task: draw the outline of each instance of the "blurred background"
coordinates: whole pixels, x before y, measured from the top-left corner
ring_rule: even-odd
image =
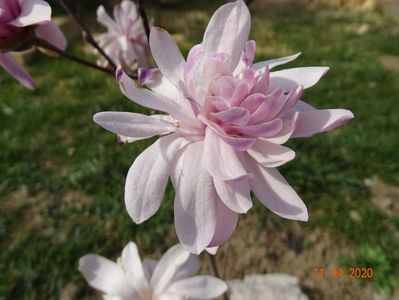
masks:
[[[240,216],[238,228],[230,241],[226,278],[240,278],[247,274],[281,272],[298,276],[303,290],[313,299],[348,299],[399,300],[399,67],[399,1],[357,0],[256,0],[251,4],[252,22],[251,38],[257,41],[256,61],[303,52],[296,61],[283,67],[328,65],[332,69],[318,85],[305,91],[303,99],[319,108],[345,108],[354,111],[355,119],[340,129],[308,139],[292,140],[287,145],[297,152],[296,159],[279,170],[307,204],[310,214],[309,222],[303,223],[280,219],[254,200],[255,205],[246,216]],[[128,168],[139,153],[152,143],[152,139],[122,146],[117,144],[115,136],[95,125],[92,119],[94,113],[105,110],[147,112],[123,96],[113,78],[63,60],[32,53],[26,60],[29,69],[39,88],[33,92],[27,90],[0,69],[0,299],[96,299],[96,295],[86,284],[77,269],[78,258],[88,253],[97,253],[115,259],[129,240],[136,241],[143,256],[156,258],[177,241],[173,223],[173,189],[169,186],[160,210],[154,217],[139,226],[134,225],[126,213],[123,198],[124,183]],[[171,32],[185,55],[193,44],[199,43],[210,16],[225,1],[160,0],[146,2],[147,11],[153,23]],[[95,61],[96,57],[82,39],[74,24],[67,21],[63,28],[70,38],[68,51]],[[110,9],[114,1],[88,1],[76,1],[76,8],[90,27],[97,32],[103,30],[95,22],[95,9],[102,3]],[[372,279],[349,279],[348,272],[351,267],[370,267],[375,271]],[[326,269],[324,278],[314,272],[314,267]],[[65,13],[52,0],[57,16]],[[345,274],[341,276],[332,273],[335,268],[342,268]]]

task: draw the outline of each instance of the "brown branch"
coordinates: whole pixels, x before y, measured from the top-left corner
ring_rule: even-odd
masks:
[[[77,23],[78,23],[85,35],[87,42],[91,44],[94,48],[98,50],[101,55],[105,58],[115,71],[117,67],[116,65],[113,61],[104,51],[98,44],[89,30],[85,25],[80,18],[69,5],[66,1],[62,0],[58,0],[61,5],[70,16],[74,18]]]
[[[145,9],[143,3],[144,5],[144,0],[137,0],[136,2],[138,6],[138,11],[141,17],[145,31],[147,38],[147,39],[149,43],[150,33],[150,27],[148,17]]]
[[[217,264],[215,258],[216,257],[208,252],[207,253],[209,260],[211,268],[215,277],[216,277],[223,280],[224,279],[220,277],[220,275]],[[230,298],[227,290],[223,295],[223,299],[226,300],[230,300]]]

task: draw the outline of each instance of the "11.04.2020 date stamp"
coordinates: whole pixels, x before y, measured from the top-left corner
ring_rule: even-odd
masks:
[[[371,267],[348,267],[350,268],[339,267],[328,269],[327,269],[323,267],[317,267],[317,266],[312,268],[312,271],[314,275],[320,278],[324,278],[328,276],[334,278],[338,278],[361,279],[372,279],[374,275],[374,269]]]

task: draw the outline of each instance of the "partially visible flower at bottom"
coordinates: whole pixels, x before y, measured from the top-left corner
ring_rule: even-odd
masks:
[[[122,255],[117,263],[96,254],[89,254],[82,257],[79,261],[79,271],[83,274],[89,285],[103,293],[103,299],[108,300],[170,300],[213,299],[220,296],[227,291],[227,284],[220,279],[210,276],[192,276],[199,271],[200,265],[199,258],[186,250],[178,244],[169,249],[162,257],[159,262],[151,259],[145,259],[141,262],[136,244],[130,241],[122,251]]]

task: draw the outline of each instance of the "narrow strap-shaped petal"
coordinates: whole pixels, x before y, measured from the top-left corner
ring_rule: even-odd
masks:
[[[205,275],[203,276],[197,276],[181,280],[174,283],[168,288],[167,292],[181,296],[182,296],[186,299],[200,299],[207,300],[214,299],[220,296],[227,291],[227,284],[223,281],[215,277]]]
[[[239,151],[245,151],[251,147],[255,142],[256,140],[253,138],[247,138],[231,136],[226,134],[220,126],[204,117],[201,115],[199,115],[198,118],[200,120],[216,133],[221,139]]]
[[[153,144],[138,156],[129,170],[126,180],[125,189],[125,204],[129,215],[135,223],[142,223],[156,213],[159,208],[168,180],[171,164],[175,155],[179,148],[181,140],[172,134],[159,139]]]
[[[298,117],[297,124],[293,133],[291,137],[308,137],[314,135],[318,133],[329,131],[341,126],[350,120],[354,118],[353,112],[345,109],[323,109],[321,110],[314,110],[298,111]]]
[[[283,126],[280,132],[274,136],[273,137],[263,138],[259,138],[275,144],[283,144],[288,141],[291,137],[295,129],[297,120],[298,118],[298,112],[296,112],[289,118],[283,120]]]
[[[134,287],[131,283],[121,267],[108,259],[98,255],[93,254],[89,254],[80,258],[79,263],[79,270],[84,276],[90,286],[104,293],[121,297],[123,299],[138,299],[139,297]]]
[[[233,71],[237,65],[240,59],[249,35],[251,18],[247,7],[242,0],[239,0],[234,2],[226,4],[219,8],[214,14],[209,22],[204,35],[203,42],[203,47],[207,56],[210,56],[215,53],[223,53],[231,56],[231,71]]]
[[[254,125],[249,125],[238,127],[240,126],[231,126],[238,130],[242,133],[249,136],[258,137],[271,137],[277,134],[281,131],[282,127],[282,119],[274,119],[274,120],[267,122]]]
[[[105,9],[103,5],[100,5],[97,10],[96,12],[97,14],[97,21],[101,24],[108,28],[109,31],[113,31],[116,32],[117,30],[117,26],[115,22],[108,14]]]
[[[250,194],[250,188],[248,180],[220,180],[213,177],[215,188],[220,198],[228,208],[237,213],[246,213],[252,206],[252,202]]]
[[[252,148],[247,150],[248,154],[260,164],[264,167],[271,168],[277,167],[282,165],[294,159],[295,157],[295,152],[287,147],[272,143],[262,139],[258,139]]]
[[[226,242],[231,236],[234,232],[236,228],[238,219],[238,213],[234,211],[227,207],[221,199],[218,199],[216,203],[216,227],[214,235],[208,247],[212,247],[219,246]]]
[[[264,168],[251,158],[247,156],[246,165],[254,175],[250,180],[250,183],[252,190],[261,203],[271,210],[274,213],[284,218],[295,220],[304,221],[308,221],[308,213],[305,205],[298,195],[293,189],[285,180],[278,171],[277,169],[271,168]]]
[[[16,62],[10,53],[1,53],[0,51],[0,66],[1,66],[13,77],[17,80],[23,85],[29,89],[33,90],[35,89],[35,85],[32,78],[25,70],[25,69]]]
[[[304,90],[313,86],[328,72],[329,68],[327,67],[303,67],[301,68],[294,68],[282,70],[281,71],[271,72],[270,83],[270,89],[283,88],[284,92],[289,92],[293,88],[299,85],[303,85]]]
[[[229,180],[236,179],[245,178],[249,177],[249,175],[242,165],[238,157],[235,149],[231,146],[224,142],[215,132],[208,127],[205,132],[204,147],[204,163],[208,171],[212,176],[222,180]]]
[[[21,10],[20,14],[16,19],[8,24],[18,27],[24,27],[51,21],[51,8],[49,4],[45,1],[41,0],[26,0],[21,2]]]
[[[93,121],[105,129],[119,135],[134,138],[148,138],[157,135],[164,135],[174,131],[177,129],[176,124],[173,123],[164,118],[162,119],[158,117],[148,116],[136,113],[122,112],[101,112],[93,115]]]
[[[49,23],[42,24],[37,26],[35,30],[36,35],[40,38],[46,41],[52,45],[58,48],[58,49],[65,50],[67,46],[67,41],[63,33],[59,27],[53,22],[47,22]]]
[[[264,61],[253,64],[252,67],[253,69],[259,72],[264,72],[266,66],[267,66],[269,70],[273,69],[274,67],[288,63],[294,60],[300,56],[301,54],[301,52],[292,55],[284,57],[277,58]]]
[[[150,39],[150,46],[152,55],[159,69],[166,78],[175,86],[179,89],[182,89],[184,86],[183,82],[184,80],[184,69],[185,61],[176,43],[166,30],[156,27],[151,30]]]
[[[142,264],[136,244],[130,241],[124,248],[122,252],[122,260],[123,266],[127,275],[131,282],[136,288],[137,293],[143,298],[148,298],[151,294],[149,283],[145,275],[144,269]]]
[[[216,225],[216,213],[215,202],[218,198],[214,187],[212,178],[205,166],[203,159],[203,142],[196,142],[186,146],[182,170],[182,174],[176,192],[174,203],[176,233],[182,245],[191,252],[198,255],[208,246],[214,234]]]
[[[130,77],[125,74],[120,67],[116,72],[116,76],[119,82],[120,87],[123,94],[131,100],[136,103],[145,107],[170,113],[171,115],[178,114],[179,110],[181,109],[177,103],[168,98],[158,95],[147,89],[138,88]]]
[[[250,114],[249,110],[245,108],[237,107],[232,107],[232,108],[222,111],[210,114],[225,124],[236,125],[246,125],[248,121]]]
[[[179,244],[170,248],[162,257],[158,263],[154,271],[150,282],[153,289],[153,294],[158,295],[162,294],[167,287],[173,282],[180,279],[185,278],[177,275],[181,272],[186,272],[186,276],[193,276],[193,271],[198,272],[199,262],[199,258],[188,251]]]

